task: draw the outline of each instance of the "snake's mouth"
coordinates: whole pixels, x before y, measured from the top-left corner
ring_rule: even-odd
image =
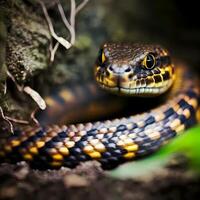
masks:
[[[117,94],[123,95],[138,96],[156,96],[160,95],[164,93],[171,87],[173,82],[172,81],[168,81],[161,87],[127,87],[122,87],[119,83],[115,86],[111,86],[107,84],[101,83],[98,82],[99,86],[104,89],[110,92]]]
[[[157,83],[154,81],[150,82],[151,79],[148,78],[144,79],[138,79],[137,75],[127,78],[122,75],[114,76],[109,76],[101,74],[101,75],[96,74],[96,80],[99,86],[104,89],[112,93],[119,94],[117,95],[136,96],[157,96],[162,94],[166,92],[172,85],[174,81],[173,78],[161,81]]]

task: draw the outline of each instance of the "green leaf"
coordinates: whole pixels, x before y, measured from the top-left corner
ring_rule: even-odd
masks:
[[[179,153],[180,153],[188,157],[190,164],[191,168],[195,170],[200,173],[200,125],[186,131],[182,134],[174,139],[168,144],[163,147],[158,151],[150,156],[147,157],[147,158],[136,161],[133,161],[129,163],[122,165],[108,173],[110,176],[123,179],[133,177],[144,176],[156,170],[162,166],[164,166],[174,154]]]

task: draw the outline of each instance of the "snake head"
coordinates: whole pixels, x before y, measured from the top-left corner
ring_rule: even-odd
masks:
[[[156,96],[161,94],[165,92],[169,89],[172,84],[174,80],[174,67],[171,61],[169,54],[167,50],[157,45],[132,44],[126,43],[106,43],[101,47],[95,66],[95,77],[98,84],[103,88],[107,90],[118,94],[136,96]]]

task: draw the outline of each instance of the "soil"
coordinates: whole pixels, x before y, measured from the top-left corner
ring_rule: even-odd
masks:
[[[1,164],[0,169],[0,199],[21,199],[19,200],[27,199],[31,200],[32,199],[36,200],[45,199],[51,200],[74,199],[72,200],[87,198],[88,200],[93,199],[99,200],[106,199],[120,199],[131,200],[138,199],[136,200],[151,199],[174,199],[178,200],[189,199],[196,199],[200,194],[199,188],[200,186],[200,178],[191,173],[179,166],[173,166],[162,169],[148,177],[141,177],[136,179],[121,180],[110,177],[103,171],[97,162],[92,161],[83,164],[75,169],[71,170],[67,168],[62,168],[59,170],[53,170],[41,171],[30,169],[26,163],[22,162],[16,165],[6,164]]]

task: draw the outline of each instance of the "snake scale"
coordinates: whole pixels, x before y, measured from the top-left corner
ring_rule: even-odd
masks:
[[[198,84],[194,75],[190,72],[189,68],[178,64],[173,64],[168,51],[162,47],[157,45],[151,45],[124,43],[106,43],[101,47],[95,66],[95,77],[98,85],[112,93],[129,96],[137,96],[147,98],[153,96],[155,97],[167,93],[165,101],[160,105],[148,111],[141,114],[109,120],[67,125],[52,125],[37,127],[29,127],[22,130],[16,130],[13,134],[7,133],[7,137],[2,137],[0,141],[0,158],[1,162],[17,162],[23,160],[27,161],[31,166],[42,169],[53,168],[60,168],[61,166],[74,167],[82,162],[90,160],[96,160],[100,162],[104,168],[115,166],[125,161],[144,156],[154,152],[176,135],[180,134],[184,130],[196,123],[196,116],[198,105]],[[130,106],[135,106],[133,101]]]

